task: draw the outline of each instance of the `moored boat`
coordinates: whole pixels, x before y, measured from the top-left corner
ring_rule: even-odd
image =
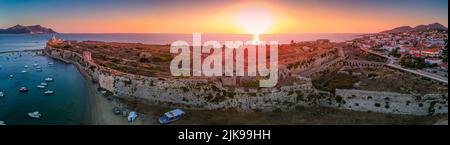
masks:
[[[0,120],[0,125],[6,125],[6,123],[5,122]]]
[[[0,97],[4,97],[4,93],[2,92],[0,92]]]
[[[21,92],[28,92],[28,89],[26,87],[22,87],[18,90]]]
[[[49,90],[48,90],[44,92],[45,95],[49,95],[54,94],[54,92]]]
[[[36,112],[28,113],[28,115],[29,117],[38,119],[42,117],[42,113],[41,115],[38,111],[34,111]]]
[[[47,86],[47,83],[40,83],[41,86]]]
[[[35,86],[40,89],[43,89],[47,86],[40,85]]]
[[[21,73],[26,73],[27,71],[26,70],[22,70]]]
[[[53,81],[53,78],[47,77],[49,78],[45,78],[45,81],[48,82]]]

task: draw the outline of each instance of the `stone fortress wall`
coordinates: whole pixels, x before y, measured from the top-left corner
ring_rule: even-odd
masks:
[[[246,90],[224,87],[227,85],[217,81],[209,81],[205,79],[180,79],[174,80],[152,77],[148,77],[130,74],[117,73],[109,69],[95,64],[87,53],[81,55],[77,53],[69,51],[46,46],[46,54],[54,58],[58,59],[78,65],[79,69],[83,69],[94,80],[99,82],[100,86],[117,97],[132,100],[138,100],[150,103],[165,104],[201,109],[235,109],[239,111],[272,111],[276,110],[289,111],[293,110],[299,106],[305,107],[318,106],[328,107],[358,111],[364,111],[397,114],[422,115],[444,114],[448,113],[448,94],[430,94],[423,96],[415,96],[408,94],[401,94],[389,92],[381,92],[357,90],[345,90],[337,89],[335,95],[329,92],[320,91],[315,89],[312,85],[311,79],[307,78],[299,77],[300,81],[290,86],[283,86],[278,88],[264,89],[259,90],[255,89]],[[329,61],[329,64],[333,64],[331,68],[338,68],[345,64],[354,64],[343,61],[342,57],[338,57],[337,61]],[[322,67],[315,72],[316,74],[326,70],[328,67]]]

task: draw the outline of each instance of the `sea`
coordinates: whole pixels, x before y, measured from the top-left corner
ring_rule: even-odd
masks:
[[[44,49],[46,41],[53,36],[50,34],[0,34],[0,92],[3,92],[4,96],[0,98],[0,120],[9,125],[68,125],[87,124],[89,116],[89,99],[90,95],[87,80],[81,74],[73,64],[69,64],[32,52],[23,51],[26,50]],[[180,40],[192,43],[192,34],[56,34],[57,37],[67,40],[87,41],[86,40],[113,42],[123,42],[153,44],[168,44]],[[298,41],[314,41],[318,39],[328,39],[334,42],[340,42],[353,39],[362,36],[362,34],[347,33],[339,34],[333,34],[322,33],[318,34],[268,34],[259,36],[261,41],[277,41],[281,44],[289,44],[291,40]],[[212,39],[220,42],[241,40],[242,41],[249,41],[253,40],[253,35],[239,34],[202,34],[202,43]],[[44,78],[52,77],[54,81],[48,82],[48,86],[44,89],[39,89],[35,86],[45,82]],[[43,115],[40,119],[30,118],[27,113],[38,111]],[[18,91],[21,87],[25,87],[30,90],[25,93]],[[48,90],[54,91],[53,95],[45,95],[44,92]],[[42,71],[37,71],[36,66],[40,66]],[[22,73],[23,69],[27,72]]]

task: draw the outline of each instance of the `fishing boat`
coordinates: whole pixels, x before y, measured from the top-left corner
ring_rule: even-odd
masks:
[[[41,86],[47,86],[47,83],[40,83]]]
[[[35,86],[40,89],[43,89],[47,86],[40,85]]]
[[[18,90],[21,92],[28,92],[28,89],[26,87],[22,87]]]
[[[42,117],[42,113],[41,115],[38,111],[34,111],[36,112],[28,113],[28,115],[29,117],[38,119]]]
[[[4,97],[4,93],[2,92],[0,92],[0,97]]]
[[[166,124],[177,120],[184,116],[185,114],[185,112],[183,110],[179,109],[174,109],[174,110],[164,113],[164,115],[163,116],[159,118],[159,122],[162,124]]]
[[[48,82],[53,81],[53,78],[47,77],[49,78],[45,78],[45,81]]]
[[[130,112],[128,116],[128,121],[131,122],[135,121],[137,117],[137,113],[135,112]]]
[[[54,93],[53,91],[48,90],[43,93],[46,95],[50,95]]]

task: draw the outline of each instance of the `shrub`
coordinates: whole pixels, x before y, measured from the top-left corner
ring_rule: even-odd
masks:
[[[375,102],[375,107],[380,107],[381,105],[382,104],[376,103]]]

